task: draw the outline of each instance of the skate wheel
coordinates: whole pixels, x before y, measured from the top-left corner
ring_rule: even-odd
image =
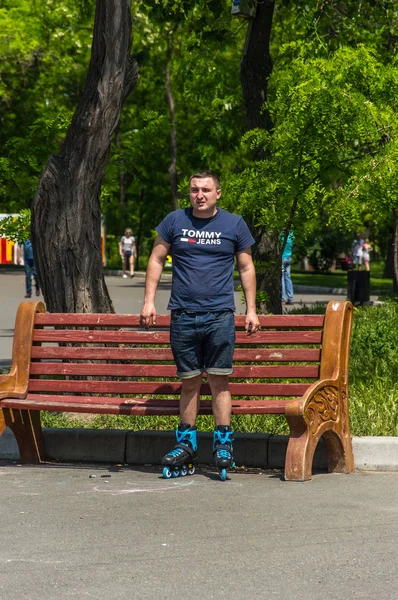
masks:
[[[181,477],[185,477],[186,476],[188,472],[188,468],[184,465],[181,469],[180,474]]]
[[[177,478],[180,474],[180,469],[178,468],[176,469],[174,469],[171,473],[171,477],[173,478]]]
[[[226,481],[227,477],[227,472],[225,468],[224,468],[219,471],[219,474],[221,481]]]
[[[195,470],[195,466],[190,466],[192,467],[189,467],[188,471],[188,475],[192,476],[193,474],[194,476]]]
[[[166,480],[167,479],[171,478],[172,474],[172,473],[169,467],[165,466],[163,470],[163,476]]]

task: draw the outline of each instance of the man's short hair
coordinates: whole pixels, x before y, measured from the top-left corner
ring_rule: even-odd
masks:
[[[209,170],[203,170],[197,172],[190,177],[189,183],[191,183],[192,179],[195,178],[203,179],[205,178],[209,178],[213,179],[214,182],[217,190],[221,188],[220,179],[218,175],[213,172]]]

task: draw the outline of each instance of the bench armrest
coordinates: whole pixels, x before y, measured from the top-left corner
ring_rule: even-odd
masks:
[[[300,430],[303,426],[312,436],[321,437],[323,432],[343,420],[348,420],[348,397],[346,384],[342,384],[341,379],[325,379],[317,382],[310,387],[301,398],[295,400],[287,404],[285,413],[289,420],[297,426],[301,425]]]
[[[12,358],[12,364],[10,373],[5,375],[0,375],[0,400],[7,398],[25,398],[27,394],[30,369],[31,355],[34,328],[35,316],[37,312],[45,312],[45,305],[40,302],[23,302],[19,305],[16,318],[13,343]]]

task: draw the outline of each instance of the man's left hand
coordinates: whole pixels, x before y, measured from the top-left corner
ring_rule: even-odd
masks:
[[[246,313],[245,330],[249,336],[250,335],[257,332],[260,328],[260,322],[258,317],[256,313],[254,312]]]

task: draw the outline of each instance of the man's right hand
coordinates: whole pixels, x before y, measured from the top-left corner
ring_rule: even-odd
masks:
[[[144,304],[144,305],[141,311],[140,318],[140,324],[147,329],[152,326],[156,324],[156,309],[154,303],[150,304]]]

